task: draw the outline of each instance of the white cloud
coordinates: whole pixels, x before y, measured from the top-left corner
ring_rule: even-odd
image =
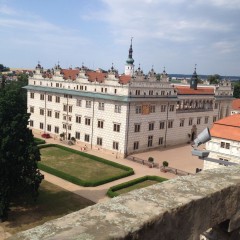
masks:
[[[214,43],[213,46],[216,50],[218,52],[222,54],[227,54],[235,51],[235,50],[237,46],[236,42],[232,41],[221,41]]]

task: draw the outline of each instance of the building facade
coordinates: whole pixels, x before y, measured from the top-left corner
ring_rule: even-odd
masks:
[[[213,125],[210,131],[212,138],[209,142],[206,143],[206,150],[210,151],[209,158],[237,163],[240,164],[240,114],[235,114],[217,121]],[[204,170],[207,169],[216,168],[225,166],[224,164],[214,163],[215,162],[204,161]]]
[[[46,132],[55,137],[59,138],[60,134],[68,139],[72,137],[76,138],[77,142],[87,144],[90,148],[106,149],[117,153],[126,155],[135,152],[148,150],[152,148],[163,147],[190,142],[206,127],[210,127],[214,121],[229,115],[233,93],[230,82],[224,80],[217,86],[206,86],[197,84],[198,77],[195,69],[190,85],[186,84],[171,84],[165,69],[161,75],[161,80],[157,80],[155,72],[152,68],[146,76],[140,67],[134,71],[134,61],[132,55],[132,41],[125,67],[125,73],[121,75],[112,66],[108,72],[100,69],[93,71],[84,66],[74,69],[61,69],[59,64],[51,70],[44,71],[41,65],[37,65],[33,77],[29,77],[29,83],[26,87],[28,96],[28,110],[31,114],[29,126],[37,131]]]

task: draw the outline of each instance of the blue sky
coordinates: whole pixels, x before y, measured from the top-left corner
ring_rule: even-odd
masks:
[[[44,68],[51,68],[59,61],[62,68],[81,66],[83,61],[87,67],[95,69],[99,67],[108,70],[113,63],[121,74],[124,70],[124,65],[128,55],[128,51],[131,37],[133,37],[133,54],[136,69],[140,63],[143,70],[146,74],[153,65],[156,72],[162,72],[164,65],[168,73],[180,73],[189,74],[193,73],[195,62],[197,66],[197,72],[201,74],[240,75],[240,0],[100,0],[0,0],[0,63],[10,67],[34,68],[39,60]]]

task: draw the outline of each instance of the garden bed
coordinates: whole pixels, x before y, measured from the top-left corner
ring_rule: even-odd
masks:
[[[110,197],[115,197],[120,195],[121,194],[129,192],[133,190],[142,188],[155,184],[168,180],[168,179],[156,176],[145,176],[140,178],[139,178],[123,183],[112,187],[108,189],[107,195]]]
[[[123,165],[110,161],[82,152],[59,145],[53,144],[49,144],[45,145],[39,146],[41,154],[41,162],[37,163],[40,169],[54,175],[81,186],[96,186],[119,179],[130,175],[134,174],[133,169]]]

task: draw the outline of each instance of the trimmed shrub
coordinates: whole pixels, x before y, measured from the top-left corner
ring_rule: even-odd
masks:
[[[152,163],[154,162],[154,158],[153,157],[149,157],[148,160],[151,164]]]
[[[166,161],[163,161],[163,167],[168,167],[169,165],[170,164]]]
[[[34,141],[37,145],[41,144],[45,144],[47,142],[45,140],[37,138],[34,137]]]
[[[40,162],[38,164],[39,169],[40,169],[49,173],[53,175],[57,176],[75,184],[87,187],[88,186],[96,186],[104,184],[115,180],[129,176],[134,174],[134,172],[132,168],[113,162],[99,157],[82,152],[59,145],[55,144],[45,144],[47,145],[43,145],[39,146],[39,149],[50,147],[56,147],[72,153],[80,155],[91,159],[92,160],[100,162],[126,171],[125,173],[105,179],[97,181],[86,181],[82,179],[72,176],[71,175],[56,169],[47,166]]]
[[[120,195],[119,194],[115,192],[121,189],[129,187],[134,185],[145,181],[148,180],[158,181],[159,183],[164,181],[168,180],[168,179],[156,176],[143,176],[145,177],[138,178],[121,184],[110,187],[108,191],[107,190],[107,195],[112,198]]]

